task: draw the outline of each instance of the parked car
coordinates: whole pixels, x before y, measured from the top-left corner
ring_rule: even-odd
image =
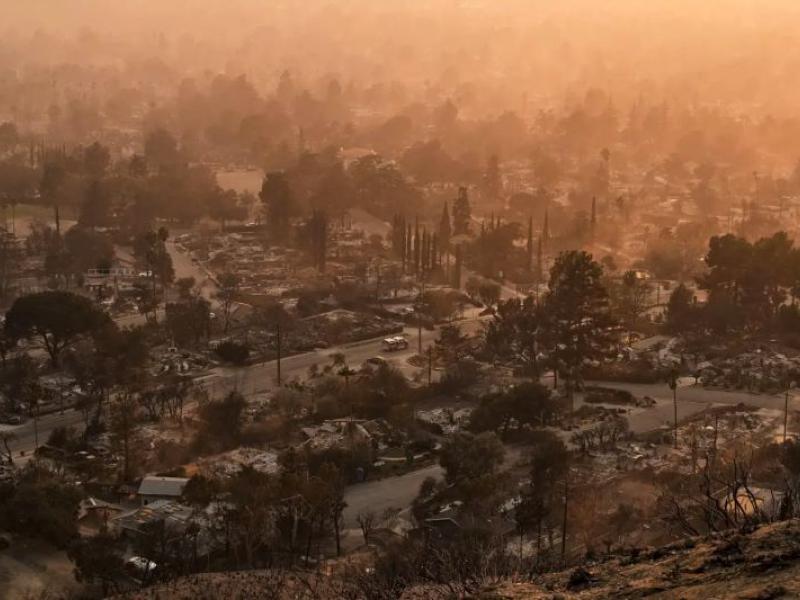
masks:
[[[25,422],[26,418],[21,415],[15,414],[7,415],[9,414],[0,416],[0,422],[11,425],[19,425]]]
[[[398,350],[407,349],[409,345],[408,340],[401,336],[395,336],[393,337],[385,338],[382,342],[383,349],[386,351],[394,351]]]
[[[380,356],[376,356],[366,360],[362,365],[362,370],[374,370],[379,368],[388,364],[387,360]]]

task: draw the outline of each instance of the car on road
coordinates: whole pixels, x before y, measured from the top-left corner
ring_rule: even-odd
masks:
[[[405,337],[401,336],[394,336],[382,340],[382,346],[385,351],[395,351],[400,350],[407,349],[409,345],[408,341]]]
[[[384,358],[380,356],[377,356],[369,358],[362,363],[362,370],[366,370],[370,371],[378,369],[383,366],[388,365],[388,361]]]
[[[141,580],[146,580],[157,570],[157,564],[145,557],[137,556],[131,556],[125,563],[125,570],[132,576]]]
[[[25,418],[23,416],[15,414],[8,414],[0,416],[0,423],[11,425],[19,425],[25,422]]]

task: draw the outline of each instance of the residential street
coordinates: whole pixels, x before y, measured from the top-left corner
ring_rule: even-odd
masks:
[[[416,496],[423,481],[429,477],[440,478],[443,473],[443,468],[436,464],[403,475],[355,485],[348,487],[345,494],[347,505],[343,513],[344,528],[357,528],[358,524],[356,520],[357,515],[363,511],[372,511],[379,517],[388,508],[407,509]]]
[[[416,328],[406,328],[405,332],[410,342],[408,349],[400,352],[384,353],[382,349],[382,337],[287,357],[282,362],[282,375],[284,382],[297,378],[305,378],[311,365],[316,364],[321,368],[331,360],[331,355],[342,352],[351,368],[358,368],[368,358],[381,356],[404,372],[409,377],[417,370],[406,362],[418,349],[418,333]],[[269,361],[242,368],[219,367],[197,379],[198,383],[206,387],[213,398],[219,398],[231,391],[238,390],[248,397],[265,393],[276,387],[277,361]],[[57,413],[44,416],[38,420],[38,444],[44,443],[53,429],[63,426],[83,427],[83,415],[78,411],[70,409],[61,414]],[[16,456],[21,451],[28,454],[35,448],[36,434],[33,419],[17,426],[0,425],[0,431],[7,430],[13,431],[17,438],[9,444]],[[460,323],[464,332],[473,333],[480,325],[480,321],[474,318]],[[423,348],[433,343],[438,333],[422,329]],[[193,408],[190,403],[186,408]]]

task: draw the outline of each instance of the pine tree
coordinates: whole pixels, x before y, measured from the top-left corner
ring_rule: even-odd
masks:
[[[310,219],[309,226],[312,248],[312,259],[316,268],[321,272],[325,271],[326,264],[328,219],[324,211],[314,210]]]
[[[419,226],[419,222],[418,217],[415,222],[414,247],[414,273],[418,276],[420,273],[421,247],[420,231]]]
[[[280,240],[285,240],[289,232],[290,220],[294,207],[294,201],[287,177],[283,172],[271,172],[265,176],[260,194],[260,198],[267,208],[268,224],[273,235]]]
[[[399,232],[398,233],[398,242],[400,258],[401,258],[402,272],[405,273],[406,269],[407,256],[406,231],[405,217],[400,217],[398,225]]]
[[[449,211],[447,202],[445,201],[440,221],[438,232],[439,245],[442,251],[445,252],[449,250],[449,246],[451,234],[451,227]]]
[[[428,235],[427,230],[423,228],[422,236],[421,255],[420,260],[421,266],[421,270],[423,277],[428,269]]]
[[[453,272],[453,280],[452,284],[455,289],[460,289],[461,285],[461,248],[458,244],[455,249],[455,262]]]
[[[531,216],[529,216],[528,230],[526,250],[527,250],[527,269],[530,273],[532,269],[533,251],[533,220]]]
[[[487,164],[487,169],[483,178],[483,190],[486,197],[493,200],[499,198],[502,193],[502,183],[499,166],[499,159],[495,154],[489,157]]]
[[[541,282],[543,278],[543,245],[542,236],[540,236],[538,240],[537,257],[537,282]]]
[[[549,223],[549,216],[548,211],[546,208],[545,210],[542,233],[543,243],[546,245],[550,238]]]
[[[453,234],[456,235],[468,234],[470,229],[471,213],[470,204],[466,187],[460,187],[458,195],[453,207]]]
[[[406,268],[404,273],[408,273],[413,271],[413,267],[409,264],[413,258],[413,250],[412,243],[413,241],[411,225],[409,222],[406,227],[406,241],[405,264]]]

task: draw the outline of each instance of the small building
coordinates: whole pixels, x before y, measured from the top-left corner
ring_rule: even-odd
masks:
[[[89,497],[80,502],[79,509],[78,520],[79,530],[82,536],[91,536],[96,535],[101,531],[109,527],[109,522],[124,512],[123,507],[117,504],[110,503],[93,497]]]
[[[143,478],[138,489],[137,494],[143,507],[157,500],[175,500],[180,498],[189,478],[158,476],[150,475]]]
[[[176,553],[187,543],[191,544],[192,552],[198,557],[207,556],[213,548],[216,541],[224,539],[224,532],[215,528],[214,512],[226,509],[218,503],[212,503],[206,509],[201,510],[172,501],[156,500],[150,504],[117,516],[111,522],[111,529],[127,540],[134,543],[151,538],[154,530],[159,532],[159,543],[167,554],[176,557]]]

